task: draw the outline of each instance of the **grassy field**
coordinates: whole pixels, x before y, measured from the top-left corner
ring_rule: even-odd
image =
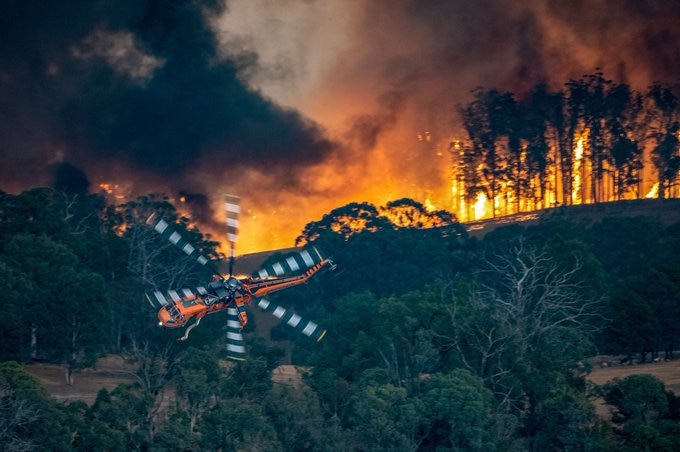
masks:
[[[602,385],[616,378],[622,379],[629,375],[638,374],[650,374],[655,376],[664,382],[666,389],[673,391],[676,395],[680,395],[680,360],[674,361],[629,365],[606,367],[595,367],[587,379],[598,385]]]
[[[665,383],[666,389],[671,391],[676,395],[680,396],[680,359],[675,361],[616,366],[607,367],[595,366],[588,377],[589,382],[599,385],[603,385],[615,379],[622,379],[630,375],[639,374],[650,374],[658,378]],[[606,405],[602,399],[598,397],[595,401],[596,411],[600,417],[607,419],[611,419],[611,410],[610,406]]]
[[[137,380],[134,374],[135,368],[121,357],[116,355],[110,355],[99,360],[95,368],[85,369],[76,371],[74,383],[71,387],[65,383],[65,371],[64,366],[54,364],[32,363],[23,366],[26,371],[37,378],[49,393],[58,401],[67,402],[79,400],[89,404],[93,403],[99,390],[103,388],[111,390],[120,384],[133,383]],[[595,384],[602,385],[616,378],[622,378],[634,374],[650,374],[656,376],[664,382],[667,389],[673,391],[676,395],[680,395],[680,359],[675,361],[621,366],[603,367],[596,364],[587,379]],[[300,369],[289,365],[281,365],[272,372],[272,379],[276,383],[294,387],[300,384],[301,374]]]
[[[65,366],[53,364],[31,363],[23,366],[24,370],[37,378],[48,392],[57,400],[61,402],[82,401],[88,404],[93,404],[100,389],[112,390],[118,385],[137,381],[134,374],[135,368],[123,360],[122,356],[110,355],[99,359],[95,368],[84,369],[75,372],[74,384],[70,386],[65,383]]]

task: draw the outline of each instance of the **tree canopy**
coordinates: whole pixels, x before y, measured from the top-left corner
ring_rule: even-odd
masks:
[[[244,329],[249,359],[238,363],[224,361],[225,319],[209,315],[187,342],[175,342],[180,334],[155,328],[155,314],[143,297],[146,290],[205,280],[201,269],[145,229],[144,220],[152,210],[162,212],[207,255],[216,256],[215,245],[179,215],[167,198],[154,194],[121,204],[107,204],[97,196],[38,189],[15,195],[4,194],[0,200],[0,272],[5,308],[0,324],[3,339],[0,348],[0,419],[7,427],[0,438],[13,451],[40,445],[53,450],[164,450],[169,448],[220,450],[255,448],[274,450],[527,450],[639,447],[647,440],[668,451],[678,442],[678,404],[661,383],[653,379],[625,380],[600,389],[607,403],[617,411],[614,428],[597,418],[586,382],[584,360],[600,350],[641,359],[673,356],[677,341],[680,238],[679,225],[666,225],[653,218],[606,218],[588,223],[558,217],[527,227],[516,225],[499,228],[481,239],[471,238],[450,213],[429,211],[416,201],[402,198],[378,208],[367,203],[351,203],[306,226],[301,238],[332,256],[339,270],[318,275],[307,284],[274,294],[271,299],[327,327],[328,335],[319,343],[289,333],[283,326]],[[93,404],[55,402],[17,363],[35,359],[63,365],[71,375],[105,353],[120,353],[135,366],[134,383],[100,392]],[[303,378],[287,383],[272,378],[272,370],[281,362],[296,364]]]

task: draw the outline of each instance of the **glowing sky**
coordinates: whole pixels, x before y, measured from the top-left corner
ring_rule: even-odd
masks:
[[[470,91],[479,85],[521,92],[542,81],[557,89],[566,81],[601,68],[607,76],[642,90],[653,80],[677,82],[680,66],[680,3],[666,0],[579,0],[563,2],[544,0],[253,0],[168,2],[132,0],[115,2],[75,0],[45,6],[42,1],[11,1],[0,21],[4,36],[0,46],[0,189],[11,192],[50,183],[56,163],[65,161],[85,171],[93,190],[102,182],[118,183],[126,194],[161,190],[175,197],[181,191],[207,195],[208,205],[189,205],[208,228],[218,234],[223,193],[240,194],[244,213],[238,252],[290,246],[306,223],[349,201],[367,201],[379,204],[406,196],[449,208],[447,143],[461,133],[456,113],[457,106],[470,100]]]

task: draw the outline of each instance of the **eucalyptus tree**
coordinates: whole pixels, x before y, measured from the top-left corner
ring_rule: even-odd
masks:
[[[482,154],[477,152],[473,141],[469,139],[464,140],[455,140],[450,143],[449,148],[449,152],[451,152],[454,166],[455,176],[455,182],[459,195],[459,199],[453,200],[457,203],[462,198],[466,207],[465,217],[470,219],[475,217],[472,213],[474,204],[480,193],[486,193],[486,189],[484,185],[482,176],[477,169],[482,165]]]
[[[73,370],[79,367],[91,365],[108,344],[107,329],[102,327],[109,319],[109,302],[103,278],[98,274],[81,267],[78,259],[67,246],[56,242],[44,235],[16,234],[5,247],[5,251],[16,264],[17,268],[33,281],[35,286],[34,298],[26,302],[21,308],[31,312],[23,320],[35,326],[37,354],[54,361],[66,363],[66,380],[68,384],[73,384]]]
[[[389,228],[390,224],[389,220],[382,215],[377,207],[371,203],[365,202],[360,203],[354,202],[335,209],[324,215],[321,220],[308,223],[305,227],[301,234],[296,240],[297,245],[308,243],[313,241],[326,232],[333,232],[345,240],[360,232],[366,231],[373,232],[384,229]]]
[[[567,135],[567,144],[566,148],[569,154],[567,173],[563,173],[563,187],[565,191],[565,204],[572,205],[575,201],[574,197],[575,193],[575,181],[576,177],[581,177],[584,171],[580,168],[575,168],[576,158],[574,151],[578,140],[577,136],[582,133],[584,128],[583,121],[585,114],[585,105],[588,95],[586,83],[582,80],[571,80],[565,84],[566,107],[565,107]],[[575,174],[574,170],[580,171],[582,174]]]
[[[613,82],[605,78],[602,72],[598,71],[586,77],[588,97],[585,106],[585,121],[589,131],[588,135],[590,148],[590,164],[592,168],[590,177],[591,183],[591,197],[594,203],[605,201],[604,178],[606,170],[605,164],[610,158],[610,149],[607,142],[606,120],[609,115],[608,94]]]
[[[0,318],[0,335],[3,339],[0,343],[0,361],[10,360],[23,361],[29,358],[34,350],[32,350],[31,334],[35,326],[31,317],[31,310],[27,308],[27,304],[36,299],[37,295],[36,286],[27,274],[23,272],[11,261],[11,257],[0,255],[0,291],[3,295],[3,314]]]
[[[560,199],[557,189],[557,182],[560,174],[568,173],[571,160],[571,153],[567,151],[564,136],[565,136],[563,106],[564,101],[562,92],[550,92],[545,84],[539,84],[534,87],[525,100],[526,120],[526,137],[527,143],[526,150],[530,181],[538,176],[539,195],[536,203],[536,194],[532,191],[530,195],[534,200],[534,206],[550,207],[549,200],[549,190],[554,194],[554,201]],[[552,179],[549,175],[552,167]],[[564,199],[563,193],[560,198]],[[553,151],[551,156],[551,147]]]
[[[676,450],[680,440],[680,430],[677,425],[680,414],[678,407],[680,400],[671,391],[667,391],[662,381],[656,377],[648,374],[628,375],[620,380],[616,379],[604,386],[602,390],[606,403],[614,408],[612,420],[618,427],[614,431],[620,443],[615,445],[623,450]]]
[[[578,80],[572,80],[567,85],[569,89],[572,126],[577,125],[587,130],[589,154],[587,156],[591,169],[589,176],[590,192],[590,199],[596,203],[603,200],[603,180],[605,172],[605,163],[609,158],[609,151],[606,140],[606,128],[605,121],[607,117],[607,92],[613,81],[605,78],[602,72],[598,70],[593,74],[589,74]],[[574,127],[571,132],[573,137],[577,132]]]
[[[471,143],[471,151],[481,163],[481,171],[484,187],[488,199],[492,200],[492,216],[496,217],[496,210],[494,201],[501,190],[505,175],[506,157],[498,146],[499,141],[506,130],[503,114],[496,110],[497,102],[505,96],[495,89],[485,90],[487,89],[478,88],[473,91],[474,100],[459,110],[463,120],[463,124]]]
[[[566,85],[569,147],[574,150],[577,140],[585,138],[583,160],[586,164],[580,164],[583,179],[589,186],[589,193],[582,192],[583,199],[597,203],[613,197],[619,199],[639,182],[639,172],[642,167],[642,148],[645,139],[641,132],[642,103],[640,94],[631,90],[627,84],[618,84],[606,78],[599,69],[595,73],[586,75],[580,79],[569,81]],[[606,183],[610,172],[612,184],[611,189]],[[587,178],[585,172],[589,167],[590,171]],[[572,183],[577,175],[571,175]],[[572,169],[575,163],[572,158]]]
[[[449,372],[436,373],[424,382],[423,394],[420,400],[425,408],[423,424],[424,433],[423,444],[428,450],[446,450],[491,451],[512,450],[515,423],[501,410],[497,410],[493,394],[484,384],[482,379],[465,369],[455,369]]]
[[[424,403],[419,399],[408,397],[407,391],[403,388],[389,384],[374,384],[360,385],[352,401],[351,429],[359,449],[394,451],[416,451],[423,440],[423,435],[420,427],[426,412]]]
[[[640,93],[631,90],[627,84],[614,84],[609,89],[606,96],[607,109],[605,119],[607,134],[606,140],[609,151],[607,157],[613,169],[613,194],[618,201],[631,189],[636,187],[640,181],[640,171],[643,167],[642,156],[644,137],[640,130],[642,126],[642,97]],[[636,191],[639,197],[639,190]]]
[[[650,130],[650,136],[654,143],[652,151],[652,161],[656,169],[658,177],[658,198],[664,198],[670,195],[670,187],[674,185],[680,170],[680,148],[678,135],[680,131],[680,101],[674,89],[668,85],[657,82],[650,86],[646,96],[650,103],[648,122]]]
[[[73,430],[73,425],[65,407],[54,400],[41,385],[39,380],[23,370],[19,364],[12,361],[0,362],[0,449],[8,451],[51,450],[72,450],[73,439],[78,433]]]
[[[514,192],[515,212],[519,212],[522,200],[526,198],[528,194],[530,174],[528,170],[527,159],[523,144],[526,134],[526,125],[525,110],[522,105],[518,103],[513,94],[509,92],[499,93],[490,92],[486,106],[491,127],[497,137],[502,138],[501,149],[501,155],[505,156],[503,164],[502,178],[508,183],[505,191],[506,199],[506,214],[509,202],[507,198],[510,191]]]
[[[456,216],[445,210],[430,211],[421,203],[409,198],[402,198],[397,200],[391,201],[384,206],[379,207],[379,211],[388,218],[393,225],[398,228],[404,228],[423,229],[436,227],[438,228],[456,225]]]
[[[537,249],[521,240],[510,245],[506,252],[489,257],[484,273],[479,275],[475,283],[464,287],[464,291],[453,292],[449,310],[452,328],[444,339],[460,365],[482,378],[495,395],[501,405],[523,411],[527,405],[529,410],[534,409],[553,384],[590,351],[589,337],[597,327],[596,320],[600,318],[603,300],[592,296],[581,277],[582,261],[575,255],[568,266],[551,256],[546,249]]]

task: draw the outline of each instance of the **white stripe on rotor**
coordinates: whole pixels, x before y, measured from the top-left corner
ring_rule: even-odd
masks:
[[[168,240],[172,243],[176,245],[181,238],[180,234],[175,231],[168,237]]]
[[[277,276],[279,276],[285,273],[285,271],[280,263],[276,263],[271,266]]]
[[[236,214],[240,213],[240,206],[241,205],[237,204],[226,202],[225,204],[225,208],[227,212],[236,213]]]
[[[285,313],[286,311],[287,310],[279,306],[271,313],[275,316],[280,319]]]
[[[168,293],[173,301],[179,301],[181,297],[179,295],[176,290],[169,290]]]
[[[239,220],[237,219],[227,218],[226,225],[237,229],[239,226]]]
[[[245,353],[245,349],[243,345],[227,344],[227,350],[239,353]]]
[[[293,272],[298,271],[300,268],[297,262],[293,256],[290,257],[285,260]]]
[[[243,341],[243,337],[241,333],[231,332],[227,332],[227,338],[232,340]]]
[[[227,323],[227,327],[230,328],[238,330],[240,330],[241,326],[240,322],[237,320],[228,320]]]
[[[301,320],[301,318],[299,315],[295,314],[293,314],[287,323],[292,327],[294,328],[298,325]]]
[[[266,279],[269,275],[266,269],[261,269],[258,273],[260,279]]]
[[[197,260],[199,264],[204,265],[208,262],[208,259],[202,255],[198,257]]]
[[[270,302],[269,301],[265,299],[262,299],[258,301],[257,305],[265,311],[270,304]]]
[[[182,249],[187,255],[190,255],[195,249],[191,244],[187,243]]]
[[[186,288],[185,287],[182,291],[185,297],[193,297],[194,295],[194,294],[190,289]]]
[[[162,234],[166,229],[168,227],[168,223],[165,220],[161,219],[158,224],[154,228],[157,232]]]
[[[163,306],[167,305],[168,303],[167,299],[165,297],[162,292],[158,291],[154,291],[154,295],[160,304]]]
[[[308,325],[302,330],[302,333],[308,336],[311,336],[315,330],[316,330],[318,325],[313,322],[310,321]]]
[[[308,267],[312,267],[314,264],[314,262],[311,256],[308,251],[309,250],[304,250],[304,251],[300,253],[300,255]]]

